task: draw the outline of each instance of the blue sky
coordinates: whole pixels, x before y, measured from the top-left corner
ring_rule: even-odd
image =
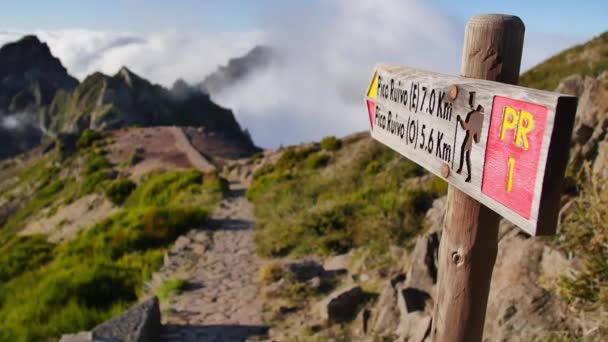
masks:
[[[199,31],[220,30],[245,30],[263,27],[266,21],[271,20],[273,15],[290,6],[314,6],[314,3],[322,0],[307,1],[297,0],[286,1],[278,0],[224,0],[220,1],[200,0],[114,0],[98,1],[66,0],[42,1],[22,0],[9,2],[3,7],[0,15],[2,27],[20,30],[82,28],[105,30],[153,31],[167,29],[186,29]],[[524,21],[528,31],[565,35],[581,38],[587,38],[607,30],[606,21],[608,17],[608,1],[590,0],[564,1],[534,0],[501,0],[497,1],[471,0],[458,1],[450,0],[434,0],[440,7],[460,21],[478,13],[505,13],[519,15]]]
[[[318,140],[327,135],[343,135],[367,128],[367,114],[361,104],[361,97],[369,82],[369,72],[377,62],[389,62],[458,75],[465,24],[469,17],[482,13],[501,13],[519,15],[527,26],[522,61],[522,72],[564,49],[583,42],[608,29],[608,1],[482,0],[223,0],[92,0],[12,1],[0,0],[0,44],[15,40],[27,33],[33,33],[50,46],[52,53],[60,59],[70,73],[81,80],[96,70],[112,75],[123,65],[151,81],[170,87],[178,77],[195,84],[233,57],[244,55],[257,44],[271,45],[282,54],[281,62],[219,94],[212,94],[213,101],[233,110],[239,122],[251,132],[255,142],[264,147]]]

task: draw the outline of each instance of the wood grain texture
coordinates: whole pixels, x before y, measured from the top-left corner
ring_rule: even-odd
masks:
[[[377,97],[366,97],[366,101],[372,101],[376,105],[374,121],[371,136],[439,176],[443,176],[441,170],[447,165],[451,169],[446,181],[479,201],[532,235],[547,234],[554,231],[557,213],[554,202],[560,198],[542,192],[552,190],[543,184],[559,185],[563,177],[564,167],[556,160],[549,158],[549,149],[552,145],[556,151],[568,145],[570,129],[566,128],[574,121],[575,108],[571,105],[575,99],[570,96],[500,83],[450,75],[445,75],[398,65],[378,64],[373,72],[379,76]],[[530,155],[534,149],[540,150],[534,163],[518,163],[516,169],[520,176],[531,179],[532,186],[524,188],[532,199],[529,210],[529,216],[524,216],[508,204],[520,201],[515,192],[509,200],[499,201],[495,197],[482,192],[482,181],[506,183],[506,179],[493,179],[491,174],[484,181],[484,168],[486,159],[488,138],[493,108],[496,97],[504,97],[547,109],[541,126],[537,122],[536,129],[543,127],[543,134],[535,140],[528,139],[532,148],[523,154]],[[462,148],[467,132],[460,125],[458,119],[465,120],[470,112],[478,108],[483,108],[483,121],[477,141],[472,143],[470,150],[470,179]],[[488,72],[487,76],[513,80],[505,75],[505,59],[497,56],[501,61],[500,68],[493,63],[485,64],[488,68],[500,69],[502,73]],[[457,85],[458,94],[455,100],[449,100],[449,90],[452,85]],[[486,54],[470,54],[471,57],[490,60]],[[554,136],[554,130],[560,130],[560,134]],[[464,169],[458,172],[462,163]],[[506,158],[503,164],[507,167]]]
[[[481,341],[492,272],[497,254],[499,218],[497,214],[451,184],[448,190],[448,209],[440,245],[438,282],[431,335],[433,341]],[[462,64],[463,76],[517,83],[523,43],[524,26],[519,18],[509,16],[484,15],[471,18],[465,32],[465,41]],[[486,120],[484,126],[487,130],[488,125]],[[494,62],[487,61],[494,58]]]

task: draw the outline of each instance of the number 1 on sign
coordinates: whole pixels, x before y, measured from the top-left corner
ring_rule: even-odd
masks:
[[[508,168],[507,181],[506,188],[507,192],[511,192],[512,186],[513,173],[515,164],[515,160],[513,157],[509,157],[508,160]]]

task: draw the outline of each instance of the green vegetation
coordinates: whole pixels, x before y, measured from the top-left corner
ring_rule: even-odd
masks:
[[[582,262],[582,270],[572,277],[564,277],[561,282],[558,291],[572,306],[580,311],[596,311],[601,313],[594,315],[604,321],[597,322],[602,334],[608,335],[608,214],[608,193],[605,189],[606,185],[605,181],[600,181],[591,175],[587,166],[580,176],[582,192],[580,196],[574,200],[572,213],[567,218],[560,228],[560,234],[555,238],[555,243],[564,250],[578,257]]]
[[[326,150],[327,151],[335,151],[341,148],[341,141],[334,136],[329,136],[324,138],[323,138],[320,143],[322,149]]]
[[[271,262],[261,267],[258,276],[258,280],[260,283],[269,284],[278,281],[286,275],[286,273],[282,265],[275,262]]]
[[[111,183],[108,187],[105,193],[107,198],[116,205],[122,205],[126,199],[137,186],[135,183],[128,179],[118,179]]]
[[[81,135],[77,142],[77,147],[82,148],[87,148],[93,146],[94,141],[98,141],[103,138],[102,134],[94,130],[89,129],[85,129]]]
[[[22,205],[0,229],[0,341],[39,341],[52,340],[64,333],[86,330],[126,309],[143,293],[144,283],[161,264],[166,249],[181,234],[202,224],[208,218],[208,213],[222,198],[228,187],[227,182],[215,173],[203,174],[195,170],[176,171],[150,174],[143,177],[138,185],[126,179],[116,179],[116,168],[104,156],[103,137],[93,137],[94,133],[84,133],[77,142],[82,148],[64,156],[50,155],[21,167],[17,180],[1,185],[3,191],[22,201]],[[122,209],[66,242],[55,244],[47,242],[43,236],[20,237],[15,234],[23,228],[29,218],[44,215],[50,215],[60,206],[93,192],[105,193],[114,203],[122,205]],[[182,288],[184,284],[171,284],[166,290]],[[62,166],[56,167],[59,159]]]
[[[188,286],[188,282],[183,279],[175,278],[177,279],[171,279],[164,282],[159,288],[156,293],[159,299],[163,301],[167,301],[171,300],[171,298],[180,293]]]
[[[564,78],[573,74],[578,74],[596,76],[608,69],[608,31],[586,43],[579,45],[564,51],[536,66],[522,75],[519,83],[523,86],[553,91]]]
[[[35,214],[59,204],[61,198],[66,198],[73,197],[76,191],[70,178],[59,178],[60,169],[54,166],[51,159],[47,157],[29,165],[19,175],[19,180],[13,185],[12,189],[20,189],[16,192],[15,196],[23,197],[23,205],[19,211],[12,215],[0,230],[0,244],[7,242],[18,230],[22,229],[25,220]],[[20,199],[12,199],[16,202]],[[11,190],[6,189],[7,192]]]
[[[414,178],[425,175],[420,167],[368,138],[350,143],[339,150],[331,152],[318,152],[313,148],[289,148],[285,150],[274,166],[265,166],[256,172],[253,183],[247,193],[248,198],[254,203],[258,227],[256,238],[256,246],[259,253],[264,256],[343,253],[354,247],[364,247],[378,255],[385,253],[390,244],[404,245],[423,229],[423,216],[435,198],[445,193],[447,186],[440,180],[426,176],[414,182]],[[318,163],[310,161],[323,155],[327,155],[325,168],[309,167]]]
[[[202,207],[208,207],[220,201],[223,195],[228,189],[228,183],[216,173],[211,173],[204,175],[196,170],[187,170],[185,171],[171,171],[158,174],[151,174],[144,178],[141,183],[125,202],[126,207],[149,206],[180,206],[184,205]]]
[[[311,168],[312,169],[316,169],[327,166],[329,162],[330,158],[328,155],[324,154],[312,154],[307,158],[306,163],[307,167]]]
[[[52,259],[53,245],[47,242],[44,236],[31,236],[29,237],[19,237],[4,246],[0,247],[0,282],[4,282],[25,272],[34,270],[42,266]]]

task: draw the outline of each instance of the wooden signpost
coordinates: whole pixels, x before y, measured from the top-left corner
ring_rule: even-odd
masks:
[[[569,144],[576,108],[576,97],[515,86],[518,79],[525,26],[518,17],[503,15],[481,15],[472,18],[466,28],[461,77],[414,69],[405,66],[381,64],[376,66],[365,100],[373,138],[390,147],[448,182],[448,209],[440,248],[438,286],[432,334],[435,341],[481,341],[490,281],[497,250],[498,214],[532,235],[555,234],[559,206],[561,184],[568,159]]]

